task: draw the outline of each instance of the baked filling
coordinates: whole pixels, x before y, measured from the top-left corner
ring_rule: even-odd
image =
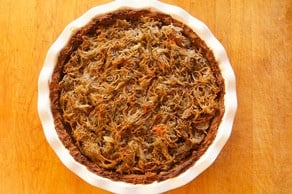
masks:
[[[120,180],[133,183],[150,183],[154,181],[159,181],[176,176],[187,169],[203,154],[214,138],[224,111],[223,101],[224,91],[224,83],[217,64],[212,53],[201,39],[189,28],[182,23],[167,15],[147,10],[120,10],[115,12],[94,18],[89,24],[78,31],[61,52],[50,83],[52,110],[57,131],[61,140],[70,151],[75,159],[85,165],[92,171],[99,175],[115,180]]]

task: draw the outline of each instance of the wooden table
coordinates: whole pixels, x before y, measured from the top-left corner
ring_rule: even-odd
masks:
[[[292,109],[291,105],[292,93],[292,63],[291,58],[292,4],[291,0],[252,0],[248,1],[240,0],[235,1],[227,0],[208,1],[202,0],[166,0],[164,1],[180,6],[207,24],[212,31],[225,47],[232,63],[237,79],[237,87],[239,106],[231,137],[216,161],[210,168],[189,184],[178,189],[167,192],[170,194],[209,193],[207,194],[226,193],[292,193]],[[69,193],[98,194],[104,194],[109,192],[90,186],[64,167],[45,140],[37,111],[37,84],[38,76],[46,54],[49,47],[67,24],[91,7],[107,2],[107,0],[98,0],[80,1],[74,0],[56,1],[20,0],[16,2],[7,0],[2,0],[0,4],[0,68],[0,95],[0,193],[7,194]]]

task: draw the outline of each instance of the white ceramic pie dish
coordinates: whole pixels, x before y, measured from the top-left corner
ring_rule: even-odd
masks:
[[[63,163],[68,168],[85,181],[94,186],[116,193],[160,193],[180,187],[190,182],[211,165],[217,157],[231,134],[233,122],[237,107],[237,102],[235,80],[235,76],[224,48],[209,30],[207,26],[197,19],[192,16],[181,8],[154,0],[143,1],[131,0],[117,0],[112,2],[95,7],[89,10],[83,15],[68,25],[50,48],[48,52],[42,69],[39,76],[38,87],[38,109],[39,115],[46,138],[50,145]],[[159,182],[154,182],[150,184],[132,184],[123,182],[113,181],[109,179],[101,177],[91,172],[83,165],[74,160],[67,149],[64,146],[60,140],[55,129],[54,122],[50,107],[49,90],[49,84],[59,53],[65,46],[73,34],[79,29],[91,21],[96,16],[117,10],[122,8],[139,9],[150,9],[165,13],[184,23],[194,30],[213,52],[215,58],[219,65],[225,84],[225,93],[224,100],[225,112],[215,138],[207,150],[193,166],[178,176]]]

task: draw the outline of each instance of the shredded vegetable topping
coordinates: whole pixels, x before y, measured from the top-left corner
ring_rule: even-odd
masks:
[[[197,150],[207,134],[212,121],[219,109],[218,96],[221,91],[208,60],[204,57],[200,48],[196,48],[189,37],[185,34],[182,28],[171,24],[167,24],[150,17],[140,17],[137,20],[118,19],[110,24],[99,26],[94,34],[82,36],[82,43],[71,54],[63,69],[63,75],[59,84],[61,92],[59,102],[61,106],[63,120],[71,129],[71,135],[82,154],[101,168],[120,174],[158,174],[162,171],[168,171],[187,160]]]

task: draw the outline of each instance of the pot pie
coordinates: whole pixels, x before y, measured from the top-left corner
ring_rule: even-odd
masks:
[[[57,133],[64,146],[68,149],[75,160],[84,165],[95,174],[112,180],[138,184],[147,184],[156,181],[162,181],[177,176],[193,165],[208,148],[215,137],[224,112],[224,82],[217,63],[212,52],[193,30],[187,26],[168,15],[157,11],[120,9],[116,11],[98,16],[75,33],[60,53],[49,85],[51,108]]]

